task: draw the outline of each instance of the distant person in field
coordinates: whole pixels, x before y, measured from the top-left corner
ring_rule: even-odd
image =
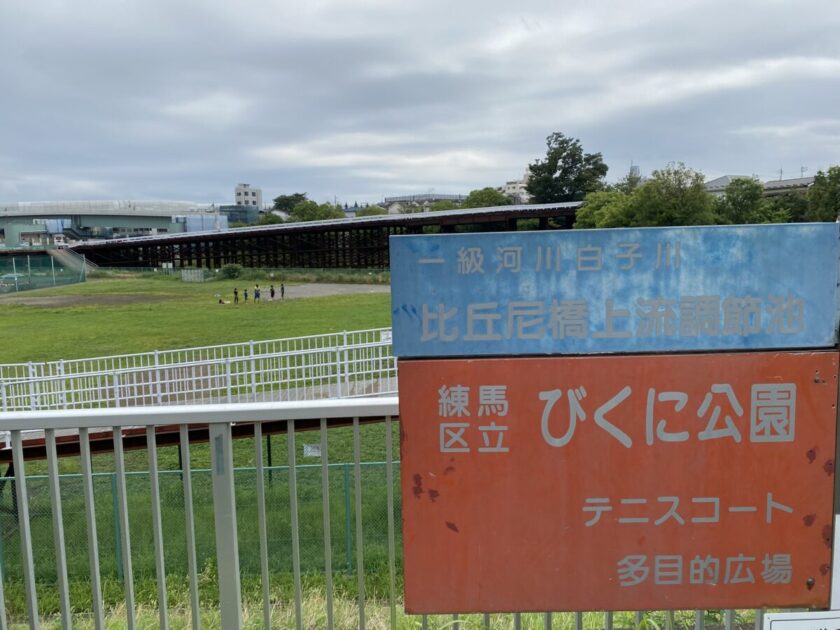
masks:
[[[255,303],[260,301],[261,292],[260,288],[258,284],[256,284],[254,290],[254,301]]]
[[[280,288],[280,297],[282,301],[284,298],[285,292],[285,288],[283,283],[281,283]]]
[[[244,298],[243,302],[246,303],[247,303],[248,299],[248,291],[246,287],[243,291],[243,298]]]
[[[238,304],[239,302],[239,295],[238,288],[234,288],[233,292],[234,298],[234,304]]]
[[[275,298],[275,289],[273,284],[271,285],[270,286],[270,301],[273,301]]]

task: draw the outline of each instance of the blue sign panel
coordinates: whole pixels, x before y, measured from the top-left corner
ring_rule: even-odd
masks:
[[[394,354],[404,357],[569,354],[829,347],[836,344],[840,226],[827,223],[747,226],[550,231],[391,237],[390,244]]]

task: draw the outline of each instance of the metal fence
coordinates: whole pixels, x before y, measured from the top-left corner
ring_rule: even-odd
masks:
[[[243,628],[241,574],[259,573],[262,627],[273,628],[277,599],[270,586],[284,580],[290,585],[283,607],[290,612],[293,627],[304,628],[303,594],[317,590],[322,611],[308,627],[336,628],[336,586],[349,572],[356,604],[351,621],[344,619],[341,626],[365,628],[372,605],[388,610],[378,627],[396,628],[405,617],[399,595],[398,516],[400,512],[394,422],[399,409],[396,397],[365,399],[118,409],[0,413],[0,430],[11,431],[17,512],[16,529],[6,540],[5,576],[0,585],[0,628],[7,627],[6,592],[23,602],[21,614],[31,628],[39,628],[39,599],[54,591],[64,628],[73,622],[69,588],[90,590],[92,616],[96,627],[105,627],[103,576],[122,575],[119,589],[126,628],[136,627],[137,603],[136,584],[151,573],[157,594],[159,628],[169,628],[168,587],[189,591],[192,628],[202,626],[202,602],[198,594],[203,559],[214,554],[219,594],[208,606],[219,610],[221,627],[227,630]],[[536,614],[470,615],[469,627],[498,628],[500,616],[507,627],[583,628],[585,615],[562,616],[547,611]],[[178,423],[183,460],[181,471],[159,472],[154,426]],[[26,474],[21,429],[37,428],[45,431],[48,476],[30,479]],[[59,476],[55,431],[69,429],[79,430],[82,474],[71,478]],[[122,427],[146,426],[148,474],[126,474]],[[266,468],[262,422],[286,421],[288,468],[277,470]],[[352,417],[353,461],[349,468],[329,466],[328,433],[335,422]],[[90,428],[113,426],[113,475],[97,476],[91,470]],[[313,468],[297,466],[296,422],[318,420],[321,464]],[[233,468],[232,422],[254,423],[254,470],[237,471]],[[380,420],[384,425],[385,460],[374,468],[362,463],[362,420]],[[211,471],[192,471],[188,430],[194,424],[209,424]],[[440,618],[422,616],[411,622],[411,627],[457,628],[466,618],[457,615]],[[680,617],[664,612],[664,627],[673,627],[678,620],[702,629],[706,611],[693,611]],[[595,625],[611,630],[617,618],[611,611],[598,616]],[[723,611],[719,619],[728,630],[736,625],[735,611]],[[376,602],[370,599],[373,573],[380,577]],[[68,526],[74,521],[84,522],[84,533]],[[760,628],[761,610],[749,619]],[[644,613],[636,612],[629,617],[638,625]],[[53,591],[46,590],[44,581],[54,581]],[[52,551],[43,539],[52,538]],[[18,542],[19,553],[8,548]],[[82,574],[82,583],[70,578]]]
[[[331,516],[332,566],[338,571],[354,573],[355,470],[352,463],[340,463],[327,466]],[[265,466],[263,473],[270,573],[291,573],[291,534],[288,509],[289,489],[289,466]],[[124,581],[123,571],[117,473],[105,472],[92,474],[101,576]],[[300,560],[302,573],[317,573],[323,568],[323,505],[320,497],[322,468],[320,464],[303,464],[296,467],[300,515]],[[360,467],[367,574],[385,565],[388,536],[385,497],[386,470],[384,462],[362,462]],[[188,569],[184,515],[184,484],[181,470],[159,470],[161,511],[168,576],[187,576]],[[48,475],[31,475],[26,480],[36,582],[54,584],[57,578]],[[154,556],[142,551],[152,549],[151,507],[149,503],[150,476],[148,472],[127,472],[125,479],[127,508],[130,522],[143,525],[131,528],[132,564],[135,579],[155,574]],[[257,470],[253,468],[235,468],[234,476],[241,575],[260,576],[260,555],[255,496]],[[4,477],[0,484],[0,575],[22,575],[15,477]],[[85,541],[86,535],[83,474],[63,474],[59,476],[64,532],[68,540]],[[205,523],[213,521],[212,479],[210,469],[191,470],[194,518]],[[77,544],[67,548],[66,565],[69,580],[85,581],[89,576],[87,545]],[[216,552],[212,529],[198,529],[195,534],[197,566],[204,567],[214,562]],[[398,498],[394,506],[396,522],[402,517]],[[399,485],[399,464],[394,462],[395,485]],[[399,552],[396,565],[402,566]],[[401,536],[396,532],[398,548]]]
[[[66,265],[61,262],[56,262],[52,256],[46,255],[20,255],[16,256],[0,257],[0,294],[4,294],[51,287],[82,282],[86,279],[86,266]]]
[[[73,360],[0,365],[0,410],[9,411],[91,408],[282,400],[306,400],[387,394],[396,392],[396,361],[391,350],[391,330],[384,328],[312,336]]]

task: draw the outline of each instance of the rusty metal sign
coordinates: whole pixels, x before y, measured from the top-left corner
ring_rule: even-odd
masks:
[[[399,362],[406,610],[413,613],[631,609],[826,607],[829,595],[837,385],[837,352],[807,352],[403,361]]]

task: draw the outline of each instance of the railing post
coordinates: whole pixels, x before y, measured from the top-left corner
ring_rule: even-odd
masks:
[[[157,404],[160,405],[162,404],[161,377],[159,366],[159,351],[155,349],[154,354],[155,376],[155,384]]]
[[[336,398],[343,398],[342,391],[342,371],[341,350],[338,346],[335,349],[336,381],[337,389]]]
[[[65,371],[64,361],[62,358],[58,363],[58,372],[61,377],[60,400],[62,408],[66,409],[68,405],[67,404],[67,383],[65,377],[64,379]]]
[[[254,401],[256,401],[257,386],[256,375],[256,366],[254,356],[255,356],[254,345],[254,340],[249,341],[251,359],[250,364],[251,388]]]
[[[8,409],[6,383],[4,382],[0,382],[0,394],[2,397],[2,409],[4,412],[9,410]]]
[[[55,269],[54,260],[51,256],[50,258],[51,262],[51,268],[53,281],[53,285],[56,286],[56,282]]]
[[[112,375],[113,388],[114,402],[114,407],[120,407],[119,383],[118,380],[118,372],[113,370]]]
[[[219,601],[221,613],[221,627],[232,630],[240,630],[242,625],[241,612],[240,567],[239,561],[233,466],[231,423],[212,423],[209,428],[215,525],[216,546],[219,586]]]
[[[344,498],[345,524],[345,550],[347,569],[348,574],[352,571],[352,533],[350,499],[350,485],[349,464],[343,464]]]
[[[343,330],[343,344],[344,366],[345,391],[348,396],[350,395],[349,371],[349,358],[348,341],[347,332]]]
[[[227,402],[232,404],[232,381],[230,359],[226,357],[225,362],[226,383],[227,389]]]
[[[118,581],[123,582],[124,578],[122,556],[121,533],[118,506],[118,497],[116,473],[111,473],[111,480],[112,506],[113,518],[115,553]]]
[[[33,363],[30,361],[28,365],[29,369],[29,384],[30,402],[30,406],[31,410],[37,410],[38,408],[36,392],[36,380],[35,367]]]

